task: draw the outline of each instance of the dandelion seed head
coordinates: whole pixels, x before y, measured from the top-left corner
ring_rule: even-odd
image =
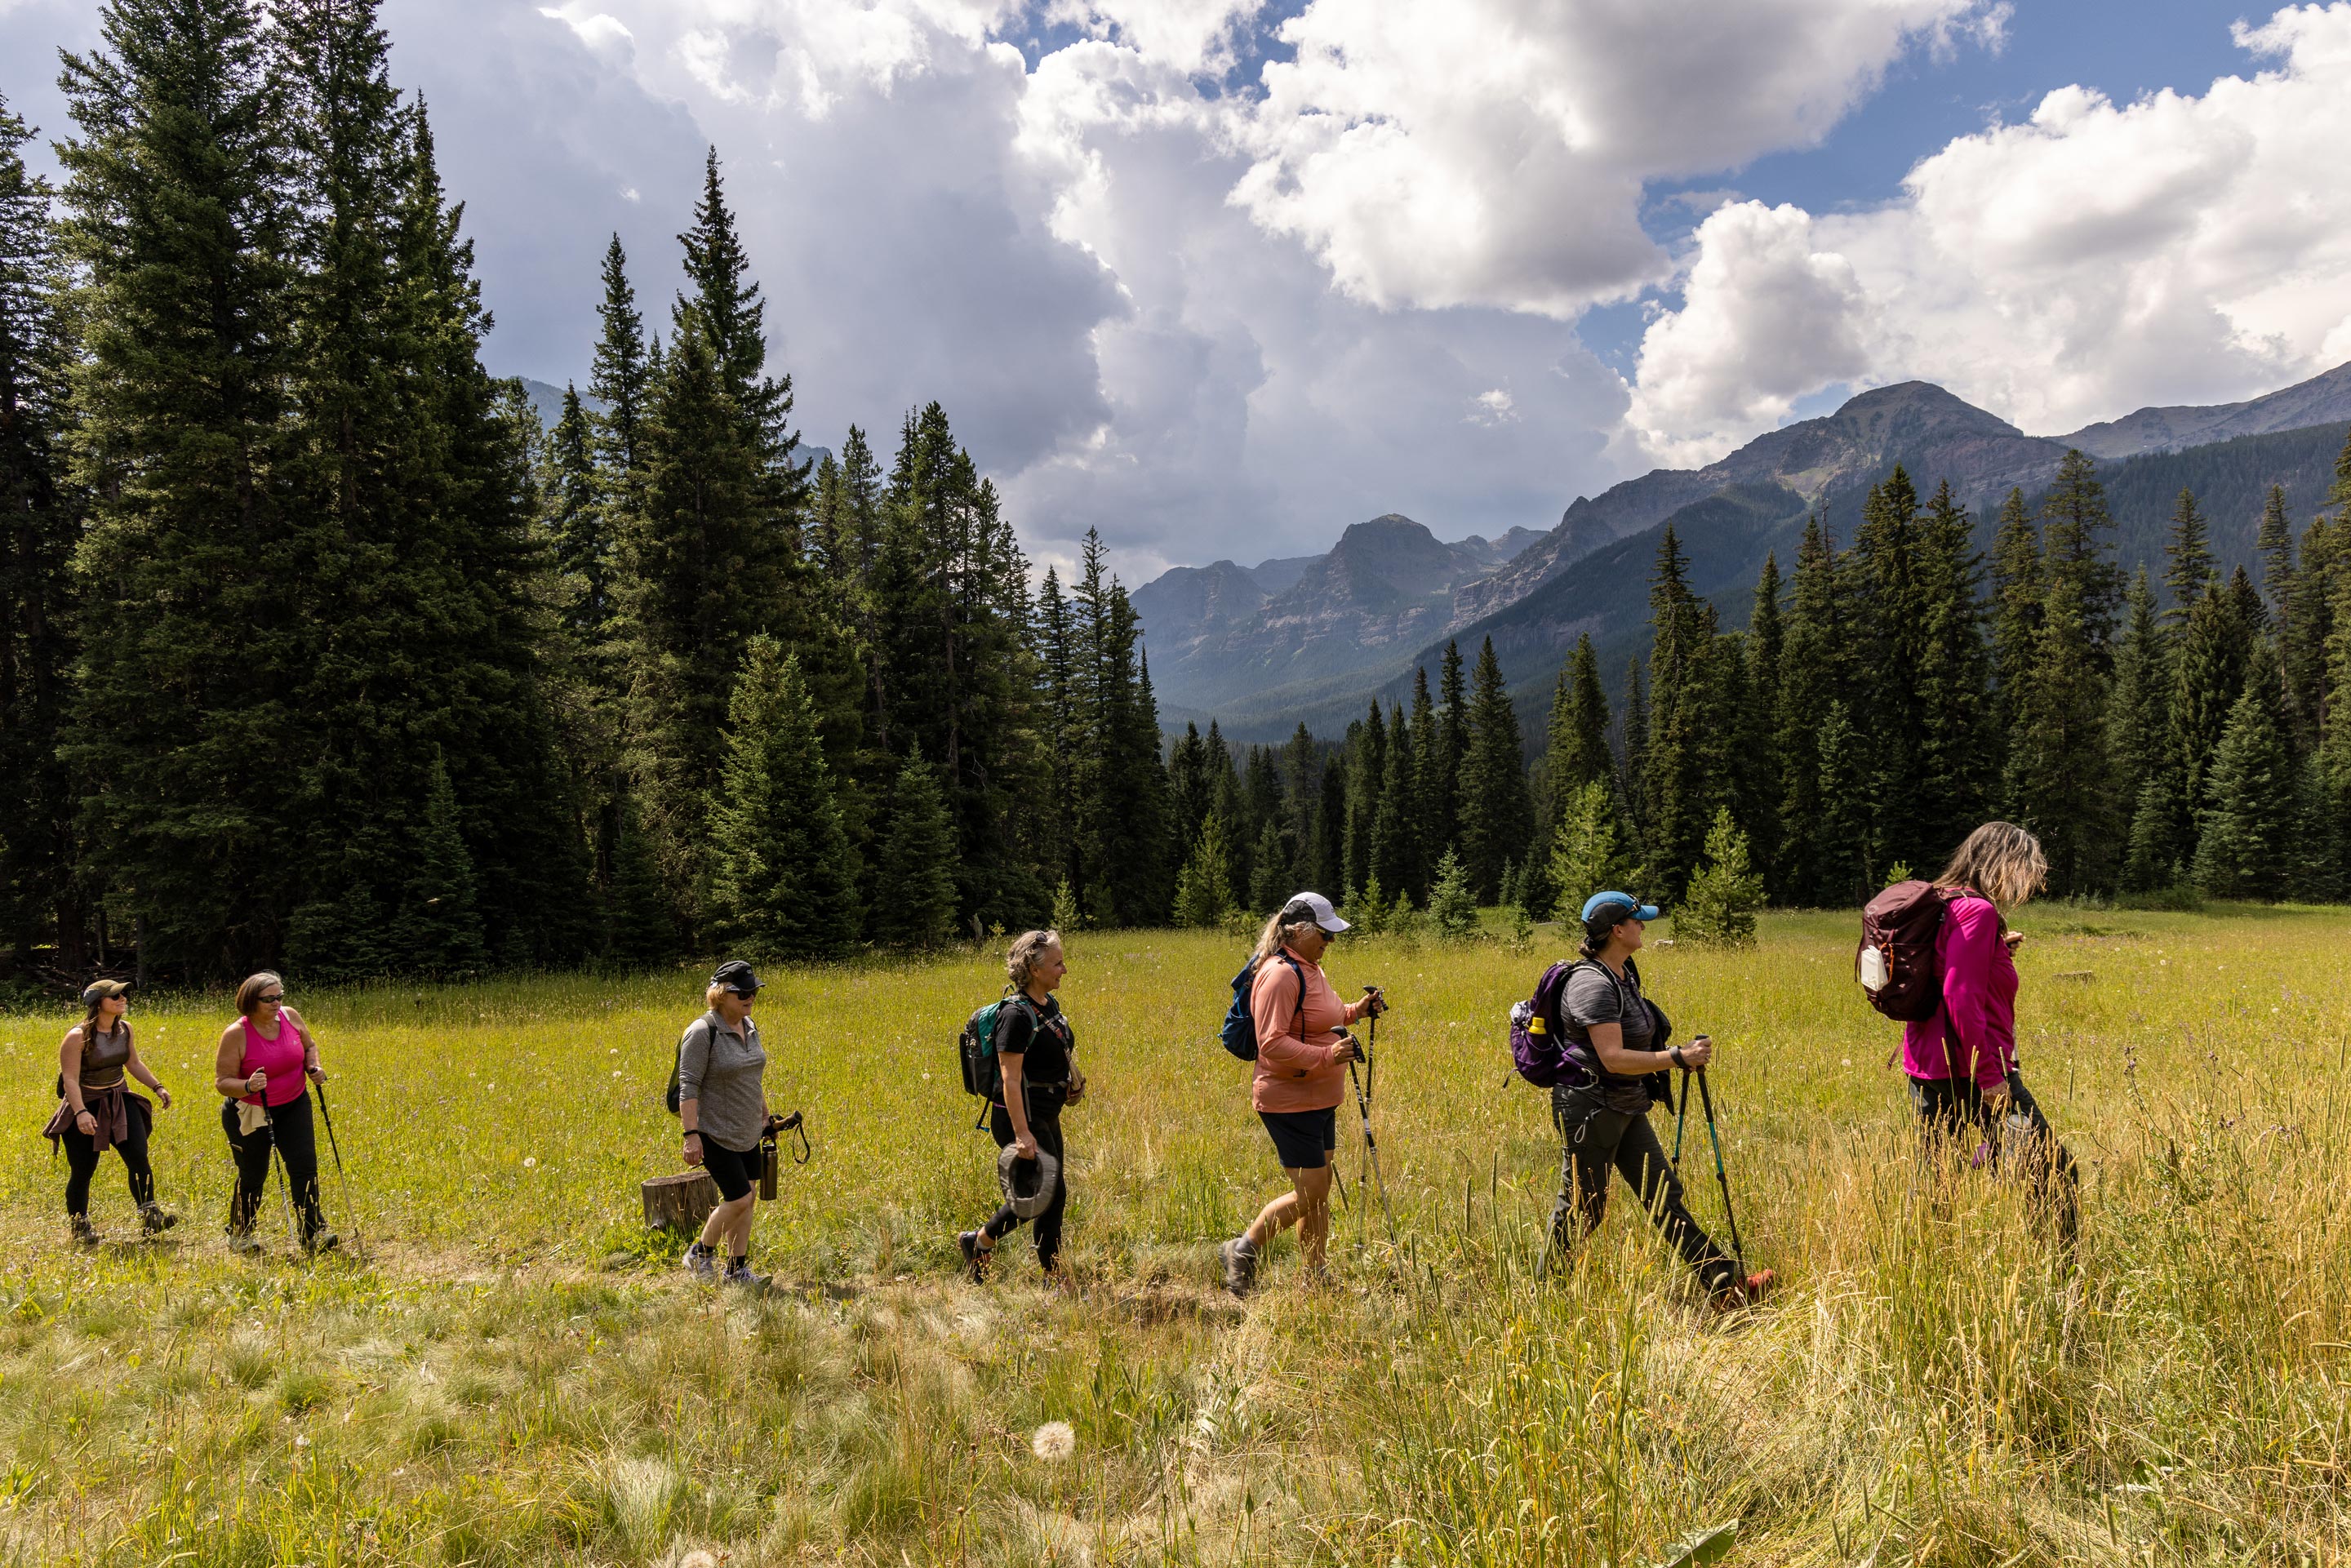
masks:
[[[538,1163],[535,1156],[526,1156],[522,1162],[525,1169],[534,1168]]]
[[[1033,1435],[1031,1446],[1033,1453],[1040,1459],[1057,1463],[1068,1460],[1074,1453],[1076,1439],[1072,1429],[1066,1422],[1053,1421],[1040,1426]]]
[[[678,1568],[717,1568],[718,1559],[708,1550],[697,1549],[685,1554],[679,1562]]]

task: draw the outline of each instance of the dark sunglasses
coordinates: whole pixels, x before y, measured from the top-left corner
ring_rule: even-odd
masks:
[[[256,999],[261,1002],[276,1002],[282,1003],[285,999],[285,993],[265,994]]]

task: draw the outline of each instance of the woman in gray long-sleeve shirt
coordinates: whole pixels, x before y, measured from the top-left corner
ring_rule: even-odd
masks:
[[[749,1269],[748,1255],[762,1140],[771,1122],[763,1091],[764,1051],[749,1012],[761,985],[748,964],[737,960],[720,965],[705,995],[710,1009],[685,1030],[678,1054],[679,1111],[684,1128],[684,1163],[703,1166],[723,1198],[682,1260],[686,1270],[700,1280],[717,1278],[717,1245],[723,1239],[729,1246],[724,1282],[757,1288],[764,1282]]]

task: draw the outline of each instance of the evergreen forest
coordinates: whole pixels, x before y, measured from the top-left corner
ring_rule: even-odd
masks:
[[[77,981],[95,969],[202,981],[282,965],[313,980],[676,960],[716,951],[817,959],[1037,925],[1217,925],[1317,885],[1373,929],[1413,919],[1459,931],[1498,901],[1533,920],[1603,884],[1672,899],[1719,874],[1792,904],[1851,904],[1904,870],[1928,875],[1978,821],[2007,814],[2043,835],[2057,894],[2199,892],[2257,899],[2340,897],[2351,787],[2351,447],[2314,520],[2272,489],[2259,526],[2260,573],[2220,572],[2195,495],[2179,495],[2159,581],[2123,576],[2095,465],[2076,452],[2036,509],[2012,494],[1984,556],[1967,511],[1897,468],[1874,488],[1849,542],[1815,517],[1786,577],[1767,560],[1746,628],[1721,632],[1669,528],[1650,580],[1651,649],[1608,690],[1587,636],[1568,654],[1533,746],[1489,643],[1332,736],[1238,749],[1216,729],[1162,736],[1138,617],[1092,533],[1073,572],[1034,575],[997,496],[936,402],[905,413],[892,442],[855,427],[810,465],[714,148],[681,249],[687,286],[668,303],[639,299],[618,237],[606,249],[590,373],[549,427],[480,358],[490,323],[423,103],[394,86],[373,0],[108,0],[102,49],[65,58],[61,186],[27,170],[29,127],[0,103],[0,959],[17,984]]]

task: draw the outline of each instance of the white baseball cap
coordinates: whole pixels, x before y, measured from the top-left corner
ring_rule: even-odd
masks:
[[[1286,924],[1311,917],[1324,932],[1334,934],[1350,929],[1350,924],[1339,916],[1331,902],[1320,893],[1301,892],[1292,895],[1280,913]]]

